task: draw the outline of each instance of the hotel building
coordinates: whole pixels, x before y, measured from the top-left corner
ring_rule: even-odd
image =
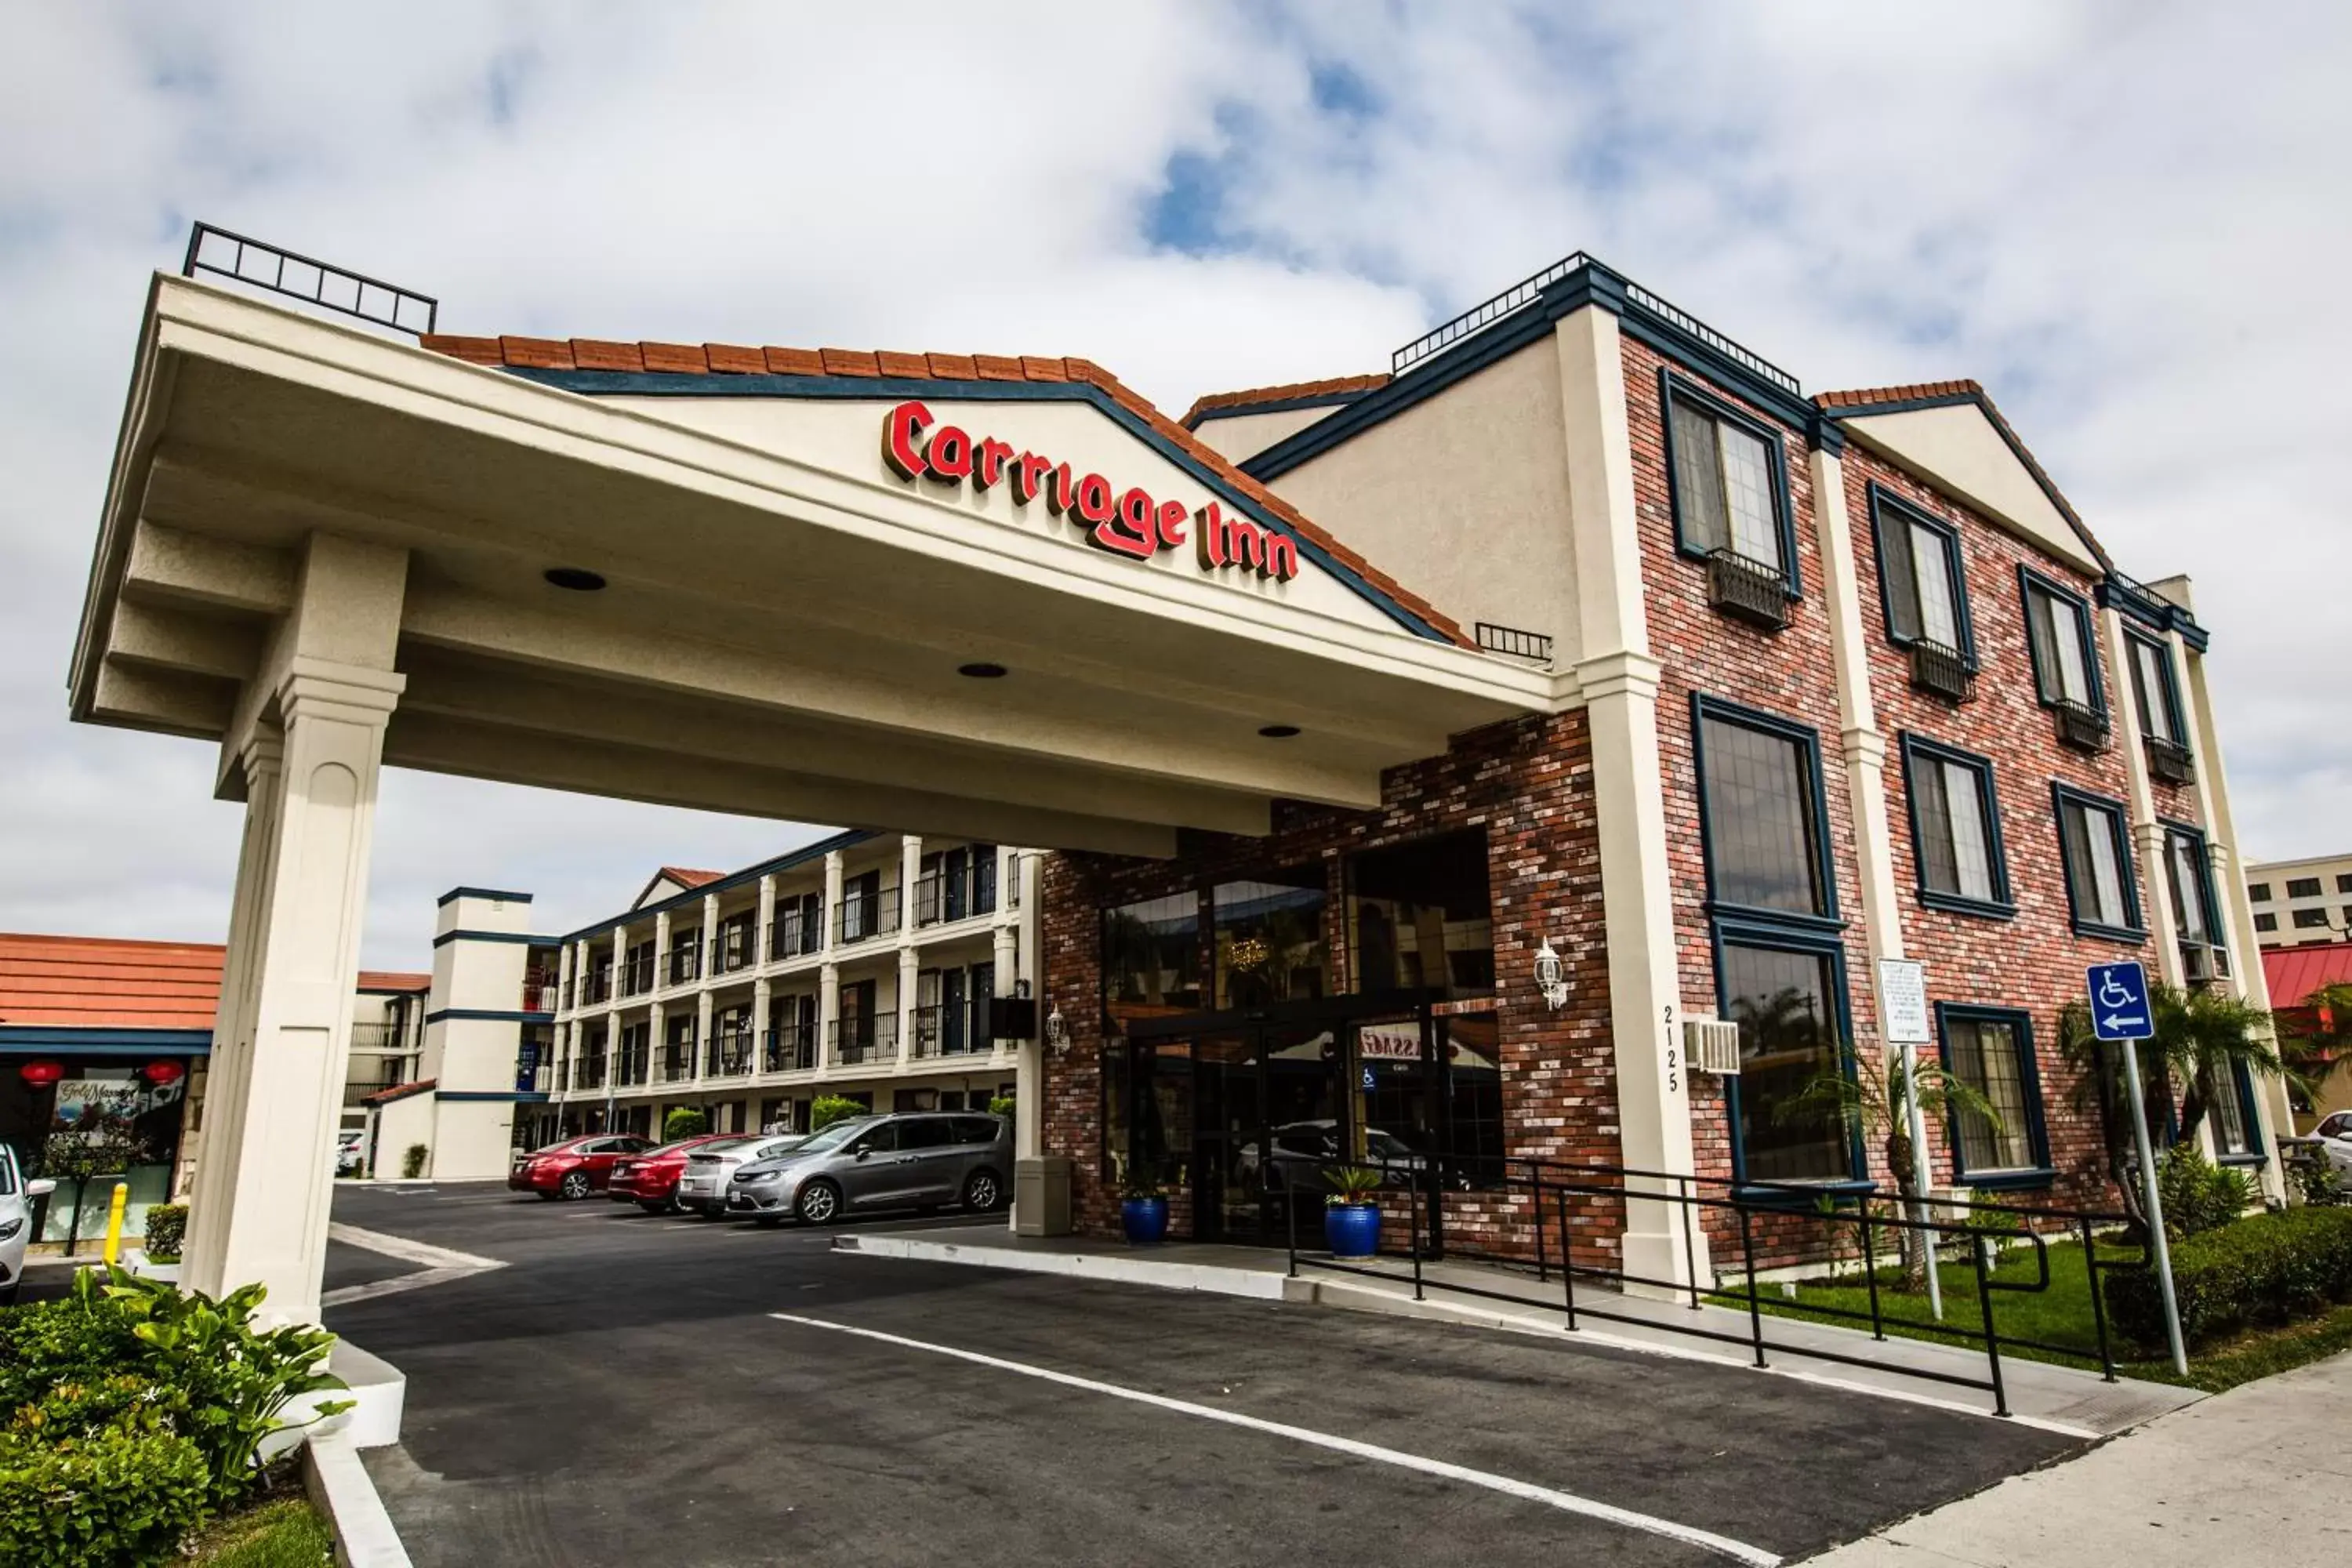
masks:
[[[2265,949],[2352,941],[2352,856],[2340,855],[2248,865],[2246,868],[2247,891],[2252,906],[2256,941]]]

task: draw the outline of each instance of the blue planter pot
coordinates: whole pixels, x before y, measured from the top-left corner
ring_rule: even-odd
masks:
[[[1122,1224],[1127,1241],[1131,1245],[1156,1245],[1164,1241],[1167,1236],[1169,1218],[1168,1201],[1163,1197],[1127,1198],[1122,1201]]]
[[[1327,1245],[1336,1258],[1368,1258],[1377,1252],[1381,1212],[1373,1205],[1326,1206],[1325,1227]]]

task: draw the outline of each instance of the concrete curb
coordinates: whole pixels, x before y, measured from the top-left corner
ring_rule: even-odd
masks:
[[[306,1493],[329,1522],[335,1538],[334,1557],[339,1568],[413,1568],[410,1558],[354,1446],[345,1432],[315,1434],[303,1445],[303,1470]]]
[[[887,1258],[956,1263],[1012,1270],[1136,1284],[1166,1289],[1192,1290],[1258,1300],[1311,1300],[1312,1282],[1290,1279],[1279,1272],[1258,1272],[1121,1255],[1038,1251],[914,1240],[869,1234],[836,1237],[834,1249]]]

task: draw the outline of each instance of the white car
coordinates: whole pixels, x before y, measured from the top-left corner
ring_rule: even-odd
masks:
[[[2320,1144],[2322,1151],[2335,1173],[2339,1188],[2352,1188],[2352,1110],[2339,1110],[2331,1113],[2315,1125],[2310,1136]]]
[[[340,1130],[337,1136],[335,1157],[335,1173],[338,1177],[363,1174],[365,1158],[364,1143],[366,1135],[364,1130]]]
[[[25,1181],[13,1149],[0,1143],[0,1305],[14,1304],[21,1288],[24,1258],[31,1236],[31,1200],[54,1192],[55,1182],[46,1179]]]

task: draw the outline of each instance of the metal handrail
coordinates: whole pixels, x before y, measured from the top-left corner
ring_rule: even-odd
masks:
[[[1536,301],[1546,288],[1591,264],[1591,258],[1579,251],[1528,277],[1391,353],[1391,374],[1400,375],[1412,366]]]
[[[199,271],[210,272],[401,331],[424,335],[436,331],[438,301],[432,297],[198,221],[193,224],[181,275],[193,278]],[[231,249],[227,266],[210,258],[206,239],[221,241]],[[308,288],[288,282],[289,265],[310,273]],[[425,321],[420,329],[403,315],[406,306],[422,306]],[[257,255],[268,268],[268,276],[247,267],[247,255]],[[349,303],[327,296],[331,283],[339,295],[348,284]],[[372,293],[388,302],[371,310]]]

